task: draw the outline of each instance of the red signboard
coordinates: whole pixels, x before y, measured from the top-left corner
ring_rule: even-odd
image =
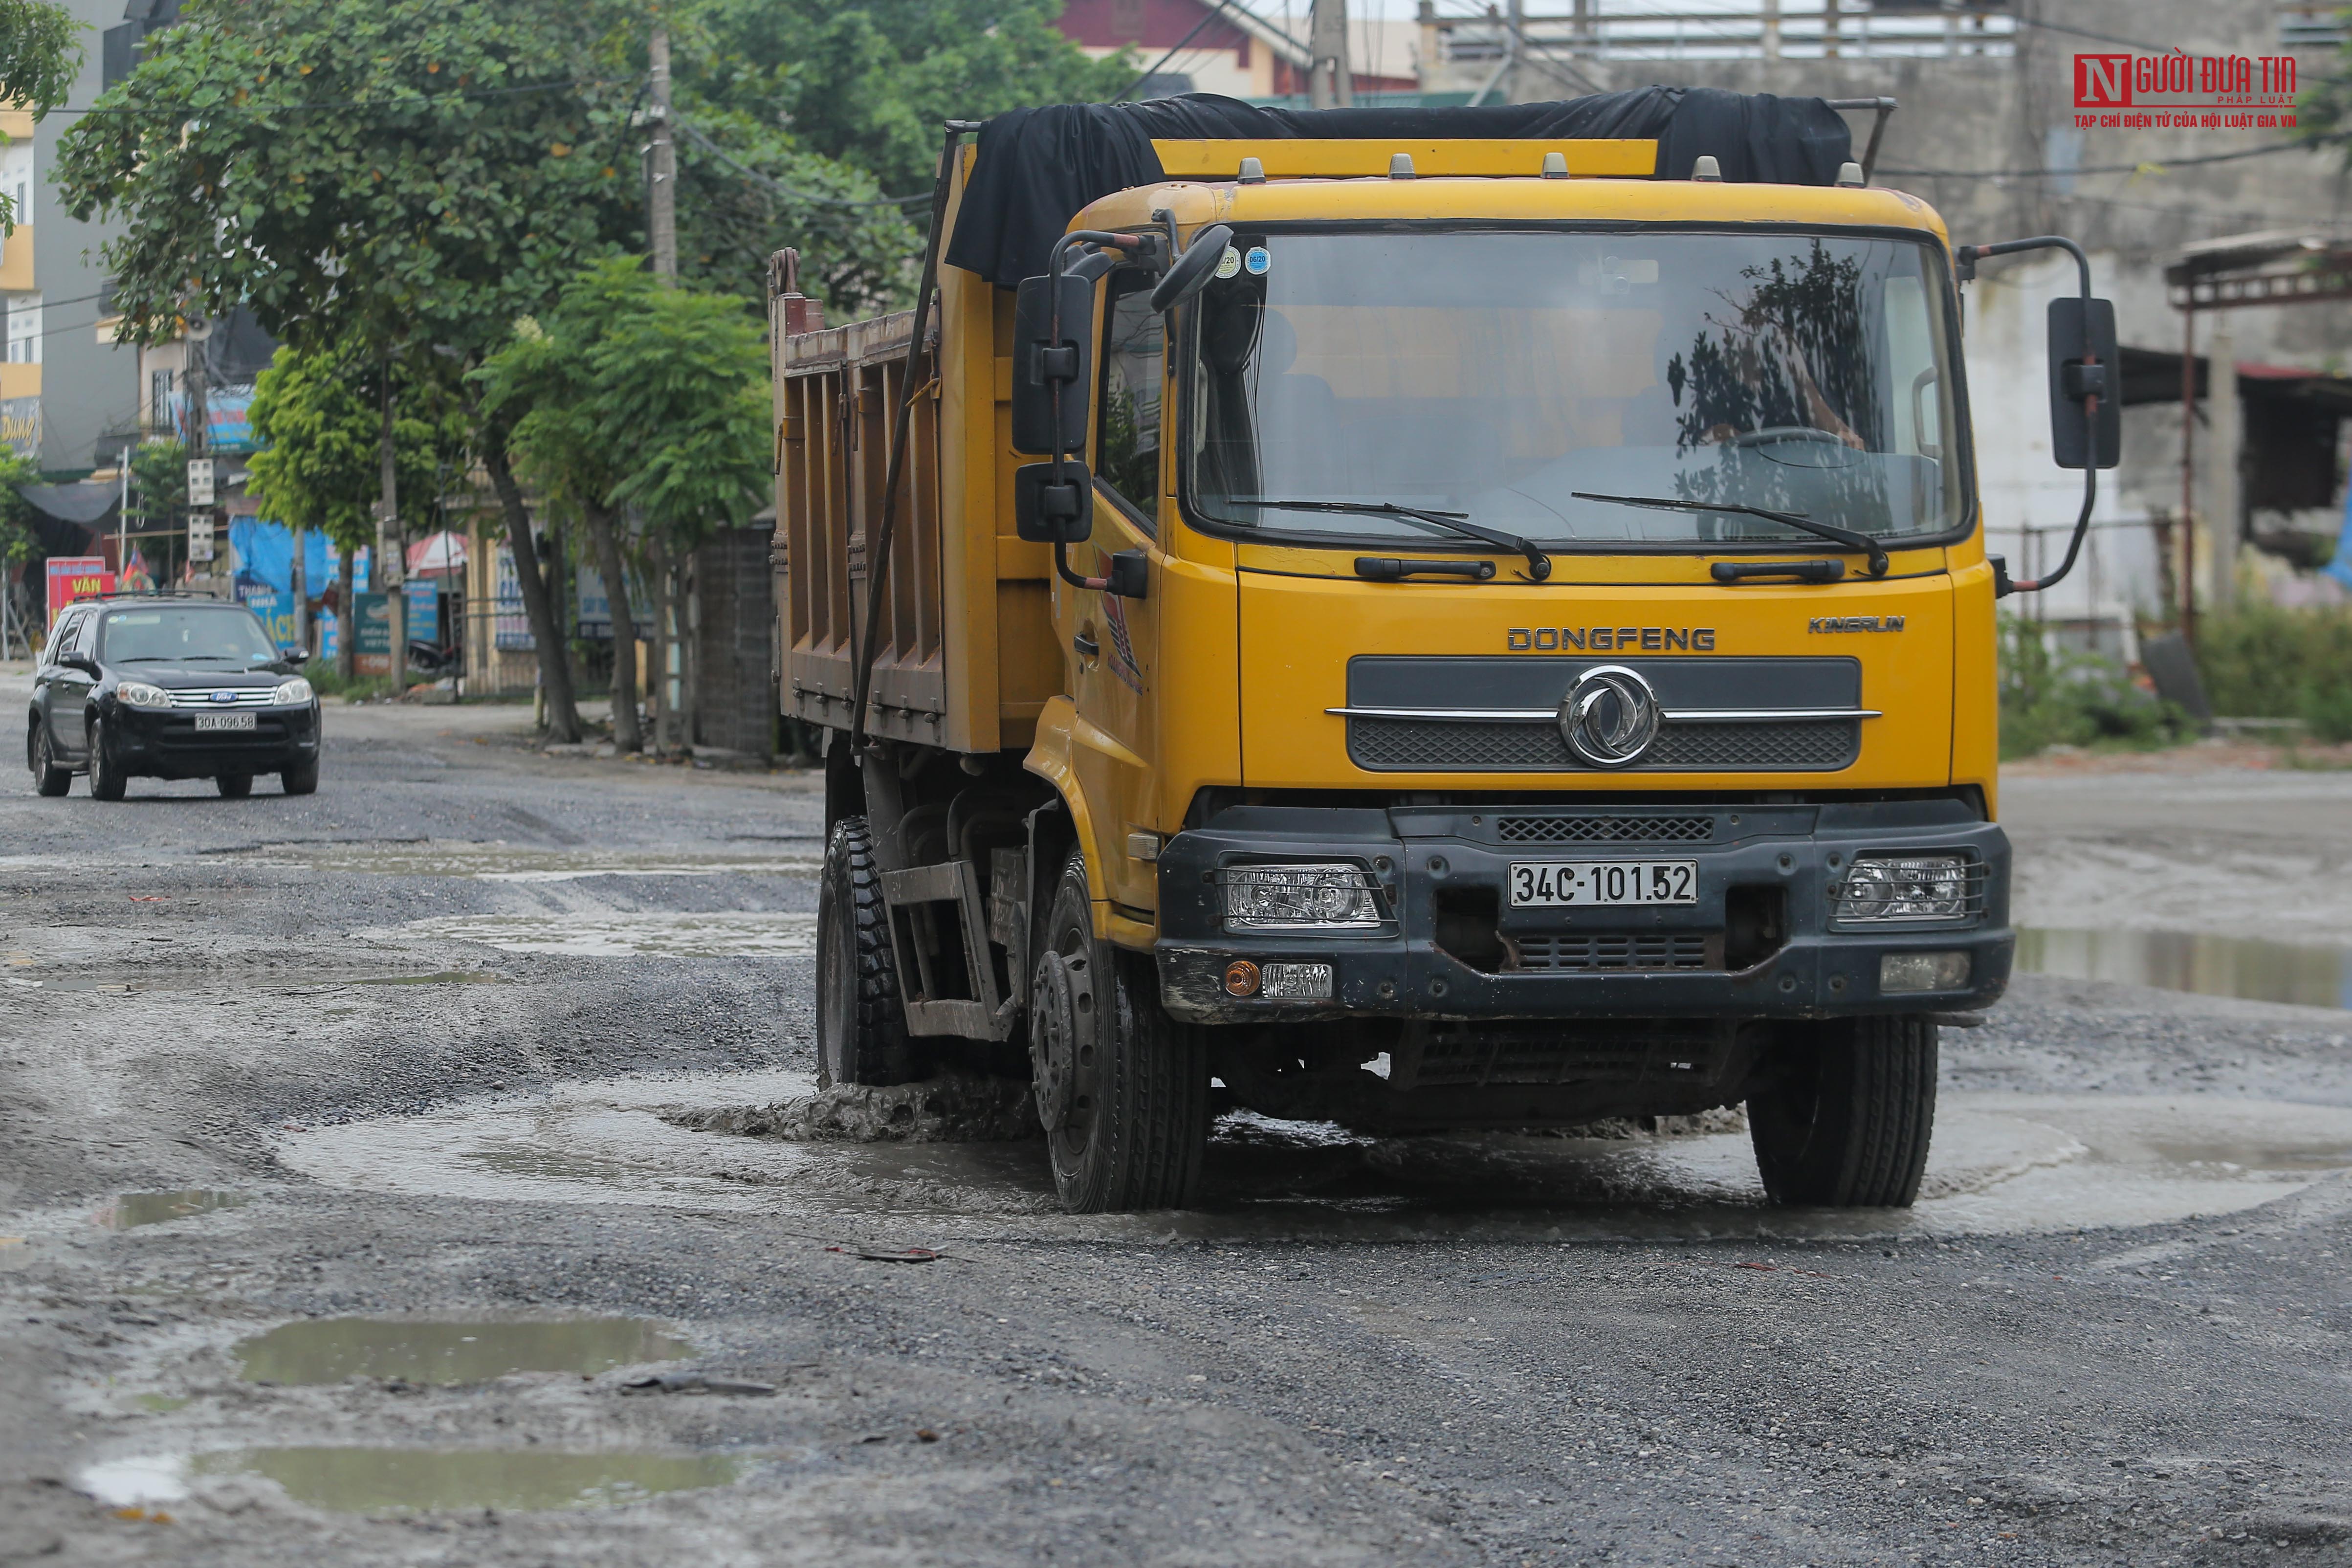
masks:
[[[49,559],[47,563],[47,603],[49,620],[53,625],[58,611],[80,598],[113,593],[116,580],[101,556]]]

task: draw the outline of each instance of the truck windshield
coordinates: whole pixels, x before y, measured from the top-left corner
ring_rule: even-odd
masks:
[[[1688,547],[1724,542],[1820,543],[1815,536],[1755,515],[1703,510],[1708,501],[1790,512],[1883,539],[1944,533],[1965,516],[1950,397],[1941,274],[1925,244],[1882,238],[1692,232],[1280,232],[1236,236],[1241,258],[1201,297],[1187,444],[1190,501],[1200,521],[1245,533],[1430,539],[1430,531],[1393,516],[1272,506],[1271,501],[1381,502],[1447,511],[1550,545]],[[1638,507],[1607,497],[1671,499],[1702,510]]]

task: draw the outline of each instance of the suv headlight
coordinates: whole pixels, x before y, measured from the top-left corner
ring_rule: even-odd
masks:
[[[1225,924],[1230,931],[1378,929],[1384,920],[1370,873],[1347,863],[1232,866],[1223,871]]]
[[[172,705],[169,691],[151,684],[125,679],[118,684],[115,694],[118,702],[135,709],[167,709]]]
[[[1845,880],[1839,886],[1833,920],[1841,923],[1958,922],[1981,911],[1980,878],[1971,861],[1958,856],[1917,856],[1898,858],[1860,858],[1851,862]]]
[[[273,692],[271,701],[277,705],[291,705],[306,703],[313,699],[313,689],[307,679],[297,677],[281,683]]]

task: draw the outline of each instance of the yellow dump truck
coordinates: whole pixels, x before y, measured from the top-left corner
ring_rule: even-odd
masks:
[[[1778,1203],[1899,1206],[1916,1193],[1934,1117],[1938,1030],[1999,997],[2011,965],[2008,845],[1996,821],[1995,597],[2016,587],[1983,549],[1960,353],[1962,278],[1989,247],[1955,248],[1926,203],[1868,184],[1830,106],[1713,94],[1624,107],[1283,114],[1217,100],[1042,110],[949,132],[916,310],[824,327],[783,252],[772,270],[782,709],[828,731],[817,1031],[831,1081],[898,1082],[948,1063],[1031,1076],[1060,1195],[1076,1211],[1183,1205],[1193,1199],[1215,1106],[1387,1131],[1547,1126],[1746,1104],[1766,1192]],[[2084,292],[2053,310],[2051,399],[2061,458],[2086,471],[2114,464],[2112,319]]]

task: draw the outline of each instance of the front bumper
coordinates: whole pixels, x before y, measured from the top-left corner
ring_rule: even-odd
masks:
[[[1793,1018],[1983,1008],[2005,990],[2015,946],[2009,914],[2010,849],[2004,833],[1957,798],[1784,805],[1584,805],[1573,802],[1328,810],[1275,806],[1235,807],[1167,841],[1159,858],[1160,935],[1155,947],[1164,1003],[1176,1016],[1201,1023],[1265,1023],[1342,1016],[1416,1018]],[[1219,876],[1227,867],[1256,861],[1353,862],[1374,876],[1390,920],[1375,933],[1227,931]],[[1839,927],[1831,919],[1831,889],[1857,855],[1959,853],[1979,867],[1979,906],[1964,922]],[[1689,905],[1514,910],[1505,896],[1512,862],[1638,860],[1696,861],[1697,901]],[[1332,964],[1330,1000],[1302,1002],[1228,995],[1223,977],[1233,960]],[[1966,952],[1968,981],[1948,991],[1882,993],[1881,959],[1891,953]],[[1530,842],[1531,825],[1587,837]],[[1675,839],[1644,838],[1646,816]]]
[[[110,744],[117,763],[130,775],[171,778],[213,777],[224,773],[262,773],[280,771],[318,758],[320,734],[320,710],[315,700],[308,704],[252,710],[256,727],[251,731],[196,731],[195,721],[202,710],[151,710],[113,703],[106,714]]]

